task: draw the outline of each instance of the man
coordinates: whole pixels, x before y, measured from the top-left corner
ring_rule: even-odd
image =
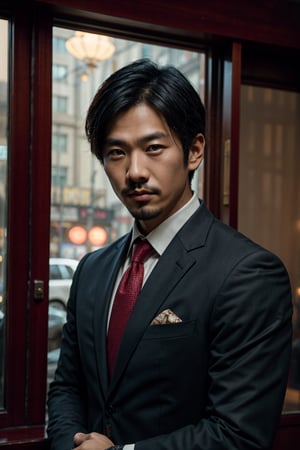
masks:
[[[132,232],[107,247],[87,255],[81,261],[74,277],[68,304],[68,313],[57,371],[49,392],[49,418],[48,435],[52,450],[69,450],[74,445],[80,450],[104,450],[110,448],[145,450],[245,450],[270,449],[282,407],[286,387],[291,339],[291,304],[289,280],[285,269],[277,257],[216,219],[191,190],[191,178],[203,159],[205,142],[205,111],[200,98],[182,74],[172,67],[159,68],[148,60],[140,60],[117,71],[100,87],[87,113],[86,130],[92,151],[101,162],[115,192],[135,219]],[[137,264],[133,256],[138,235],[152,245],[145,260],[143,286],[127,321],[124,314],[115,319],[122,274]],[[123,299],[132,294],[133,288],[123,290]],[[121,334],[121,343],[117,339],[114,330]]]

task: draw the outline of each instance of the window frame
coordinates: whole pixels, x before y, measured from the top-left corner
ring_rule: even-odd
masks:
[[[0,445],[3,447],[15,441],[14,448],[18,448],[18,441],[23,448],[35,448],[45,441],[44,417],[47,364],[47,358],[39,358],[47,353],[47,327],[48,305],[47,299],[48,257],[49,221],[46,214],[50,207],[50,178],[51,154],[50,139],[45,141],[45,136],[51,136],[51,33],[52,25],[49,15],[40,13],[33,16],[28,8],[21,6],[3,17],[9,21],[10,62],[9,67],[9,140],[8,213],[7,226],[8,230],[7,315],[5,386],[5,408],[0,411]],[[44,280],[44,297],[41,302],[34,296],[34,280]]]

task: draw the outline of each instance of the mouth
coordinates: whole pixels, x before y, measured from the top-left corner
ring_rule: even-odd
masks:
[[[136,189],[129,191],[127,194],[128,197],[133,200],[139,202],[146,202],[153,198],[154,192],[145,190],[143,189]]]

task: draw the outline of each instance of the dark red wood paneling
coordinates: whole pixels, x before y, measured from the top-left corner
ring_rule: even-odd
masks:
[[[300,436],[300,414],[286,414],[282,415],[278,431],[276,435],[274,445],[272,450],[296,450],[299,448]]]
[[[8,239],[7,260],[7,279],[8,287],[6,303],[7,307],[6,325],[7,324],[5,390],[5,409],[0,412],[0,426],[23,424],[25,409],[26,367],[27,345],[27,286],[29,266],[28,261],[29,250],[28,245],[29,199],[29,164],[30,156],[29,152],[30,140],[30,68],[31,55],[29,17],[25,14],[15,16],[12,21],[10,40],[12,54],[11,58],[10,85],[9,135],[8,154],[9,171],[8,176],[8,212],[7,235]]]
[[[32,120],[31,127],[32,131],[31,160],[31,222],[29,239],[30,243],[30,289],[29,330],[29,350],[28,367],[29,371],[28,392],[28,403],[27,420],[30,425],[45,424],[45,411],[47,368],[48,305],[49,250],[50,218],[51,154],[51,109],[52,99],[51,95],[52,51],[52,20],[45,11],[38,10],[33,18],[33,59],[32,84]],[[35,300],[33,294],[34,280],[42,280],[44,284],[44,296],[42,300]]]
[[[176,33],[181,33],[186,36],[191,35],[208,35],[221,36],[232,39],[240,39],[300,48],[300,7],[299,2],[282,0],[273,1],[267,0],[262,0],[258,2],[241,2],[237,0],[217,0],[197,2],[193,0],[170,0],[166,1],[156,0],[141,1],[131,0],[116,2],[109,0],[104,0],[100,2],[96,0],[38,0],[39,3],[54,5],[61,12],[86,19],[111,21],[117,24],[128,25],[132,27],[138,22],[147,30],[153,33],[157,29],[163,30],[176,29]]]
[[[232,227],[237,228],[238,207],[239,177],[239,145],[240,113],[240,100],[241,78],[241,66],[242,46],[238,43],[233,43],[232,50],[232,60],[231,101],[231,146],[230,169],[230,193],[229,216],[229,223]]]

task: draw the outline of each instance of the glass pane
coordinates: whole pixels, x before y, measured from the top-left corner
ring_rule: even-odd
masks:
[[[241,100],[241,126],[239,182],[239,208],[238,229],[281,257],[287,268],[291,279],[294,307],[294,333],[293,350],[288,387],[284,407],[284,411],[300,410],[300,178],[298,172],[300,165],[299,141],[300,137],[299,119],[300,115],[300,94],[272,89],[249,86],[243,86]]]
[[[8,21],[0,19],[0,40],[1,44],[0,49],[0,132],[0,408],[4,407],[4,381],[5,353],[5,329],[6,283],[6,241],[7,219],[6,213],[7,205],[7,128],[8,106]]]
[[[99,163],[91,154],[84,130],[85,116],[90,102],[100,85],[112,72],[133,61],[142,57],[148,57],[158,63],[174,65],[184,73],[204,100],[205,54],[113,38],[115,51],[111,57],[98,63],[90,59],[86,61],[77,59],[66,50],[66,40],[75,35],[73,30],[54,27],[53,74],[52,184],[50,254],[52,258],[59,258],[67,268],[71,266],[72,261],[76,263],[86,252],[96,249],[111,242],[128,231],[132,225],[131,217],[115,195]],[[49,380],[51,379],[56,362],[61,335],[62,311],[51,307],[51,324],[49,321],[49,335],[51,339],[49,346]],[[55,284],[58,293],[58,283],[64,284],[66,291],[60,290],[61,297],[52,298],[50,291],[50,305],[58,304],[58,300],[65,305],[68,295],[69,279],[62,280],[50,280],[50,285]],[[193,180],[193,189],[202,197],[202,186],[203,168],[200,168]]]

